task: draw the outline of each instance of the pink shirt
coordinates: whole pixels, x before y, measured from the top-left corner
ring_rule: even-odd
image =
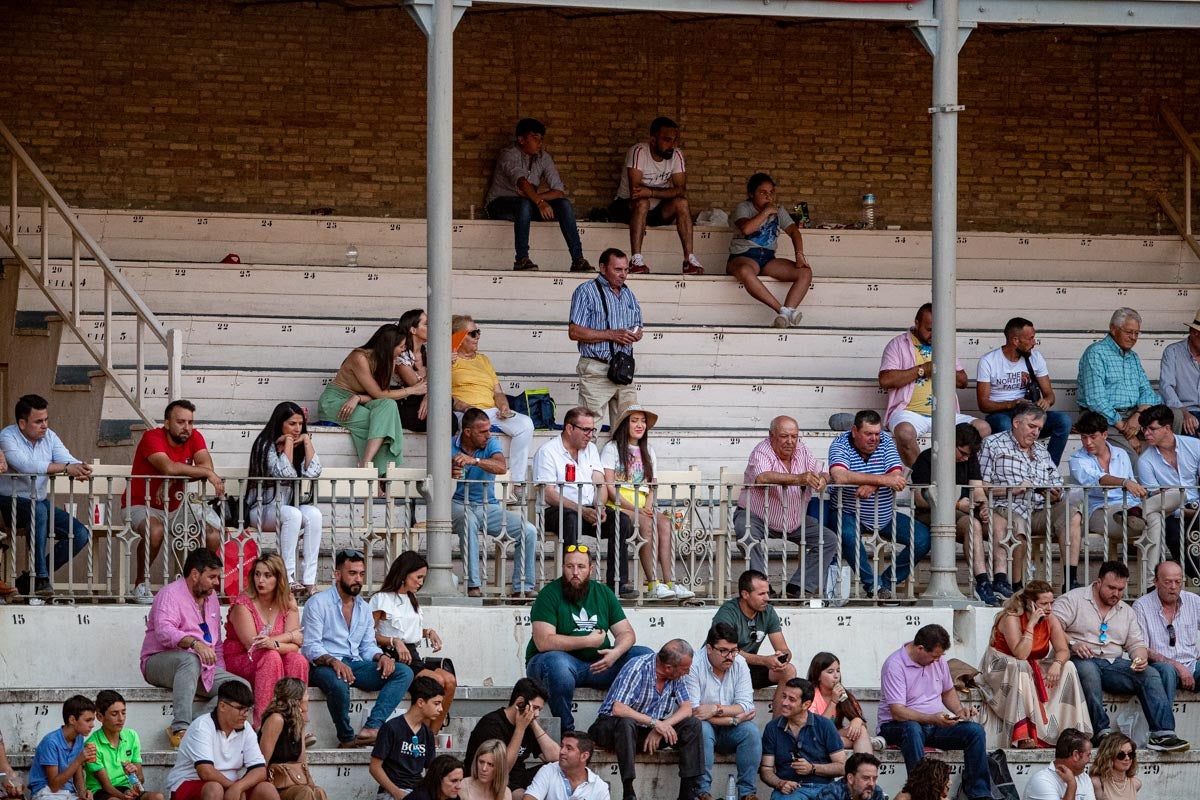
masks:
[[[917,365],[912,335],[915,328],[909,330],[895,337],[886,345],[881,358],[880,371],[891,370],[910,369]],[[889,390],[887,410],[884,419],[887,425],[896,411],[907,407],[914,391],[914,384],[910,383],[904,386]],[[961,361],[956,358],[955,367],[957,372],[963,370]],[[955,399],[955,413],[960,412],[957,395]]]
[[[878,725],[892,721],[890,704],[901,704],[916,712],[931,714],[942,712],[945,708],[942,697],[945,691],[954,686],[946,661],[942,658],[922,668],[909,657],[907,648],[911,641],[889,656],[881,669],[881,695],[878,711]]]
[[[216,665],[201,665],[201,681],[206,690],[211,690],[216,669],[225,669],[223,649],[221,642],[221,616],[220,605],[216,592],[212,592],[205,598],[203,615],[184,578],[180,578],[164,587],[155,597],[146,621],[146,631],[140,655],[140,668],[145,677],[146,662],[149,657],[158,653],[178,650],[180,641],[184,638],[190,636],[210,644],[216,652]],[[206,641],[204,633],[200,626],[203,621],[207,623],[210,641]]]
[[[768,519],[767,505],[769,496],[769,529],[779,532],[791,532],[801,527],[811,495],[811,489],[806,486],[766,486],[759,488],[744,488],[738,499],[738,505],[761,519]],[[819,463],[802,441],[798,442],[790,463],[784,464],[774,450],[767,439],[757,444],[750,454],[744,476],[744,481],[747,486],[755,483],[758,475],[765,472],[781,472],[795,474],[820,471]]]

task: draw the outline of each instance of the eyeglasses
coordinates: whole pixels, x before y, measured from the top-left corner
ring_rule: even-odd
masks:
[[[1169,623],[1166,627],[1166,630],[1169,636],[1169,647],[1176,647],[1176,635],[1173,623]]]
[[[201,622],[199,627],[203,635],[204,641],[209,644],[213,643],[212,635],[207,622]]]
[[[596,432],[596,427],[584,427],[573,424],[570,425],[586,435],[591,436]]]
[[[247,715],[252,710],[252,706],[243,706],[239,704],[223,700],[222,702],[237,713],[243,715]]]
[[[727,648],[717,647],[712,647],[713,651],[724,657],[734,657],[739,651],[739,647],[735,646]]]
[[[1109,627],[1107,622],[1103,622],[1100,626],[1100,631],[1098,639],[1100,645],[1105,645],[1108,640],[1108,634],[1107,632]]]
[[[467,334],[470,338],[479,338],[481,334],[481,329],[473,329],[475,330],[468,331]]]
[[[566,547],[565,552],[569,554],[578,552],[579,553],[587,554],[590,551],[587,545],[572,544]]]
[[[1114,759],[1119,760],[1127,760],[1132,759],[1134,754],[1132,750],[1122,750],[1115,754]]]

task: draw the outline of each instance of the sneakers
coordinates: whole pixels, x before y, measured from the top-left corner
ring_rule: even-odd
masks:
[[[1180,752],[1187,751],[1190,747],[1189,743],[1173,734],[1167,734],[1156,736],[1150,736],[1146,745],[1148,749],[1163,752]]]
[[[876,593],[876,598],[881,601],[890,601],[894,599],[894,595],[891,589],[881,588]]]
[[[628,272],[631,274],[645,274],[650,272],[650,268],[646,264],[642,255],[639,253],[633,255],[630,259]]]
[[[658,581],[651,581],[647,586],[647,593],[656,600],[676,599],[676,593],[667,583]]]
[[[790,318],[790,324],[793,326],[798,326],[803,318],[803,312],[799,308],[795,308],[791,311]]]
[[[877,752],[883,752],[887,747],[887,742],[882,736],[873,736],[870,740],[873,750]]]
[[[784,305],[776,314],[772,323],[772,327],[777,328],[788,328],[791,324],[791,316],[794,310]]]
[[[596,270],[585,257],[581,257],[572,260],[570,271],[578,273],[589,272],[593,272]]]
[[[974,592],[976,598],[988,606],[996,606],[999,602],[996,594],[990,581],[984,581],[976,584]]]
[[[525,258],[516,259],[513,266],[514,271],[537,271],[540,267],[528,257],[523,257]]]
[[[689,255],[682,265],[682,273],[686,275],[700,275],[704,274],[704,268],[693,253]]]
[[[628,585],[621,585],[617,593],[620,599],[631,600],[635,600],[639,598],[640,594],[634,586]]]
[[[154,595],[149,582],[145,582],[138,584],[132,594],[132,598],[136,604],[149,605],[153,603]]]
[[[673,588],[676,599],[683,600],[691,599],[695,597],[695,593],[683,585],[681,584],[673,584],[669,583],[667,585]]]
[[[1005,600],[1012,596],[1014,592],[1012,585],[1007,581],[999,581],[991,584],[992,590],[996,596],[1002,600]]]

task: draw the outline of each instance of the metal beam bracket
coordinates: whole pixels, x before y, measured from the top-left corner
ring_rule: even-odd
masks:
[[[414,20],[425,35],[431,38],[434,25],[435,8],[434,4],[443,0],[404,0],[404,8]],[[456,28],[467,8],[472,5],[471,0],[452,0],[453,6],[452,16],[453,20],[453,27]]]
[[[937,39],[939,24],[938,19],[930,19],[908,24],[909,27],[925,48],[930,55],[935,55],[937,50]],[[975,22],[960,21],[958,28],[958,50],[960,51],[971,32],[978,26]]]
[[[956,113],[965,111],[966,107],[965,105],[957,104],[943,104],[945,105],[931,107],[927,110],[929,114],[948,113]]]

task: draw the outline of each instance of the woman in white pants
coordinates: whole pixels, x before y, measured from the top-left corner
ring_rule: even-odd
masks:
[[[318,478],[322,469],[307,428],[304,410],[294,403],[285,401],[276,406],[269,421],[252,446],[248,473],[250,485],[247,495],[250,522],[262,531],[279,531],[279,551],[285,563],[289,583],[298,600],[310,594],[315,586],[322,529],[322,511],[308,498],[299,499],[297,478]],[[296,550],[303,531],[303,550],[299,575],[296,569]],[[263,478],[282,479],[277,481],[257,480]]]

